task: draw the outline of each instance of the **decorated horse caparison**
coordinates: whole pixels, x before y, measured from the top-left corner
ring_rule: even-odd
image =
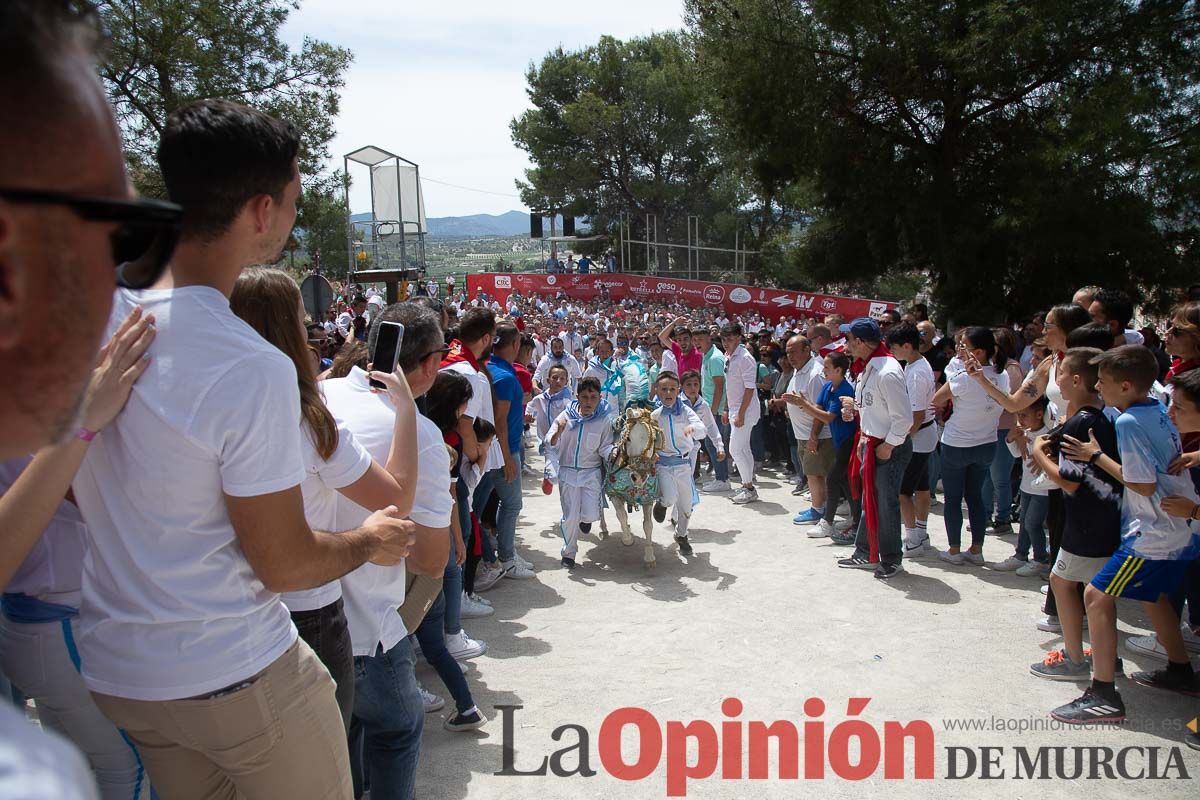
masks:
[[[664,434],[654,420],[650,408],[628,408],[624,415],[615,417],[613,422],[615,444],[612,457],[605,469],[604,493],[613,502],[622,533],[622,543],[627,546],[633,545],[633,534],[629,524],[627,508],[641,507],[643,515],[643,528],[645,537],[644,562],[648,567],[656,566],[652,540],[653,525],[652,508],[658,496],[658,482],[655,470],[656,455],[664,443]]]

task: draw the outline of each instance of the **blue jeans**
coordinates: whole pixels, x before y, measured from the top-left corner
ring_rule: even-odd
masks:
[[[505,480],[502,467],[485,473],[476,489],[474,506],[478,512],[482,511],[484,504],[490,492],[494,491],[499,497],[496,528],[497,542],[497,552],[493,554],[485,551],[485,561],[510,561],[515,555],[515,534],[518,518],[522,507],[521,478],[519,471],[516,477],[510,481]]]
[[[961,547],[962,503],[965,496],[972,530],[972,545],[982,545],[988,520],[988,515],[983,492],[984,482],[994,458],[995,442],[971,447],[958,447],[942,444],[941,451],[941,466],[944,495],[944,518],[950,547],[957,548]]]
[[[723,460],[717,461],[717,449],[713,439],[718,436],[722,437],[722,449],[724,450],[727,439],[725,432],[726,426],[718,422],[719,432],[708,432],[712,438],[707,437],[701,442],[710,463],[714,466],[716,481],[728,482],[728,456]]]
[[[437,672],[439,677],[452,696],[459,712],[465,712],[475,705],[473,699],[462,671],[445,646],[443,615],[448,599],[444,589],[430,607],[415,634],[425,659]]]
[[[445,598],[443,620],[445,634],[457,634],[461,629],[461,610],[463,587],[463,571],[461,566],[455,563],[455,551],[453,541],[451,547],[443,577],[443,593]]]
[[[903,558],[902,521],[899,502],[900,485],[912,453],[911,439],[906,438],[904,442],[893,449],[891,457],[886,461],[876,461],[874,491],[877,513],[877,536],[880,564],[900,564]],[[866,513],[860,515],[855,544],[855,557],[869,558],[870,548]]]
[[[940,454],[941,446],[939,441],[938,445],[930,455],[928,460],[929,476],[929,483],[931,495],[936,495],[937,485],[941,477],[941,458]]]
[[[1034,495],[1024,492],[1020,492],[1021,512],[1020,528],[1016,551],[1018,557],[1027,560],[1032,546],[1034,560],[1043,563],[1049,562],[1045,524],[1049,503],[1047,495]]]
[[[988,475],[985,479],[983,495],[989,518],[994,519],[999,523],[1007,523],[1010,519],[1013,496],[1012,481],[1012,471],[1015,458],[1005,443],[1009,430],[999,430],[997,434],[997,444]]]
[[[355,797],[360,797],[365,789],[364,778],[368,778],[373,800],[412,800],[415,795],[415,782],[425,708],[414,676],[414,654],[409,640],[406,636],[385,653],[379,645],[374,656],[354,658],[355,689],[354,712],[350,733],[351,767]]]

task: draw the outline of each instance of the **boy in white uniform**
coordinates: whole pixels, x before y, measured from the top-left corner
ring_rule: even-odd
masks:
[[[550,446],[547,434],[552,424],[567,407],[573,399],[568,385],[569,373],[565,366],[555,364],[549,368],[546,375],[547,389],[533,398],[527,408],[527,413],[532,417],[535,424],[538,441],[538,450],[545,458],[544,474],[542,488],[544,494],[550,494],[558,481],[559,462],[557,448]]]
[[[559,488],[562,517],[560,528],[564,543],[561,553],[561,563],[568,568],[574,568],[580,527],[588,528],[601,517],[602,465],[611,454],[614,444],[611,422],[611,407],[602,398],[599,382],[594,378],[583,378],[578,384],[577,397],[555,420],[547,434],[550,447],[556,450],[559,464]]]
[[[688,370],[682,376],[682,390],[684,403],[695,412],[704,426],[706,435],[696,439],[694,448],[691,455],[692,474],[695,475],[697,460],[704,438],[709,439],[715,446],[717,460],[724,461],[726,457],[723,441],[719,434],[719,430],[711,407],[701,394],[701,374],[695,370]]]
[[[656,470],[659,486],[659,498],[654,507],[654,518],[661,523],[665,518],[667,508],[673,508],[676,525],[675,539],[681,554],[690,556],[692,552],[687,533],[695,496],[695,488],[692,479],[692,456],[708,432],[697,413],[680,398],[680,382],[675,373],[664,371],[657,376],[656,387],[659,404],[651,414],[663,432],[664,446],[659,452]]]

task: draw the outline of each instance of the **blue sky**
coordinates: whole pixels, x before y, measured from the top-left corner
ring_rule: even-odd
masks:
[[[331,144],[334,167],[342,168],[342,155],[365,145],[376,145],[420,164],[428,216],[454,216],[475,213],[500,213],[521,207],[513,182],[529,164],[524,154],[511,143],[508,126],[511,119],[529,106],[524,75],[529,65],[560,44],[568,50],[594,43],[603,33],[624,38],[681,27],[683,0],[606,0],[602,3],[457,0],[437,2],[402,0],[303,0],[300,10],[292,13],[283,35],[295,46],[307,35],[348,47],[356,55],[343,90],[336,137]],[[370,210],[363,168],[351,201],[355,211]],[[485,194],[437,184],[433,180],[497,193]]]

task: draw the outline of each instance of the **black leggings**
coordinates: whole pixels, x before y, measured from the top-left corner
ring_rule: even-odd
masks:
[[[1061,546],[1065,525],[1065,503],[1062,489],[1055,489],[1048,492],[1048,506],[1046,522],[1049,533],[1049,562],[1052,568],[1056,561]],[[1053,590],[1048,590],[1046,594],[1043,609],[1048,616],[1057,617],[1057,605]],[[1085,584],[1078,584],[1078,592],[1082,598]]]
[[[852,525],[856,528],[861,514],[861,500],[854,499],[851,494],[848,469],[854,443],[854,439],[850,436],[837,450],[834,464],[827,477],[827,495],[824,518],[827,523],[832,524],[838,507],[844,497],[849,501]]]

